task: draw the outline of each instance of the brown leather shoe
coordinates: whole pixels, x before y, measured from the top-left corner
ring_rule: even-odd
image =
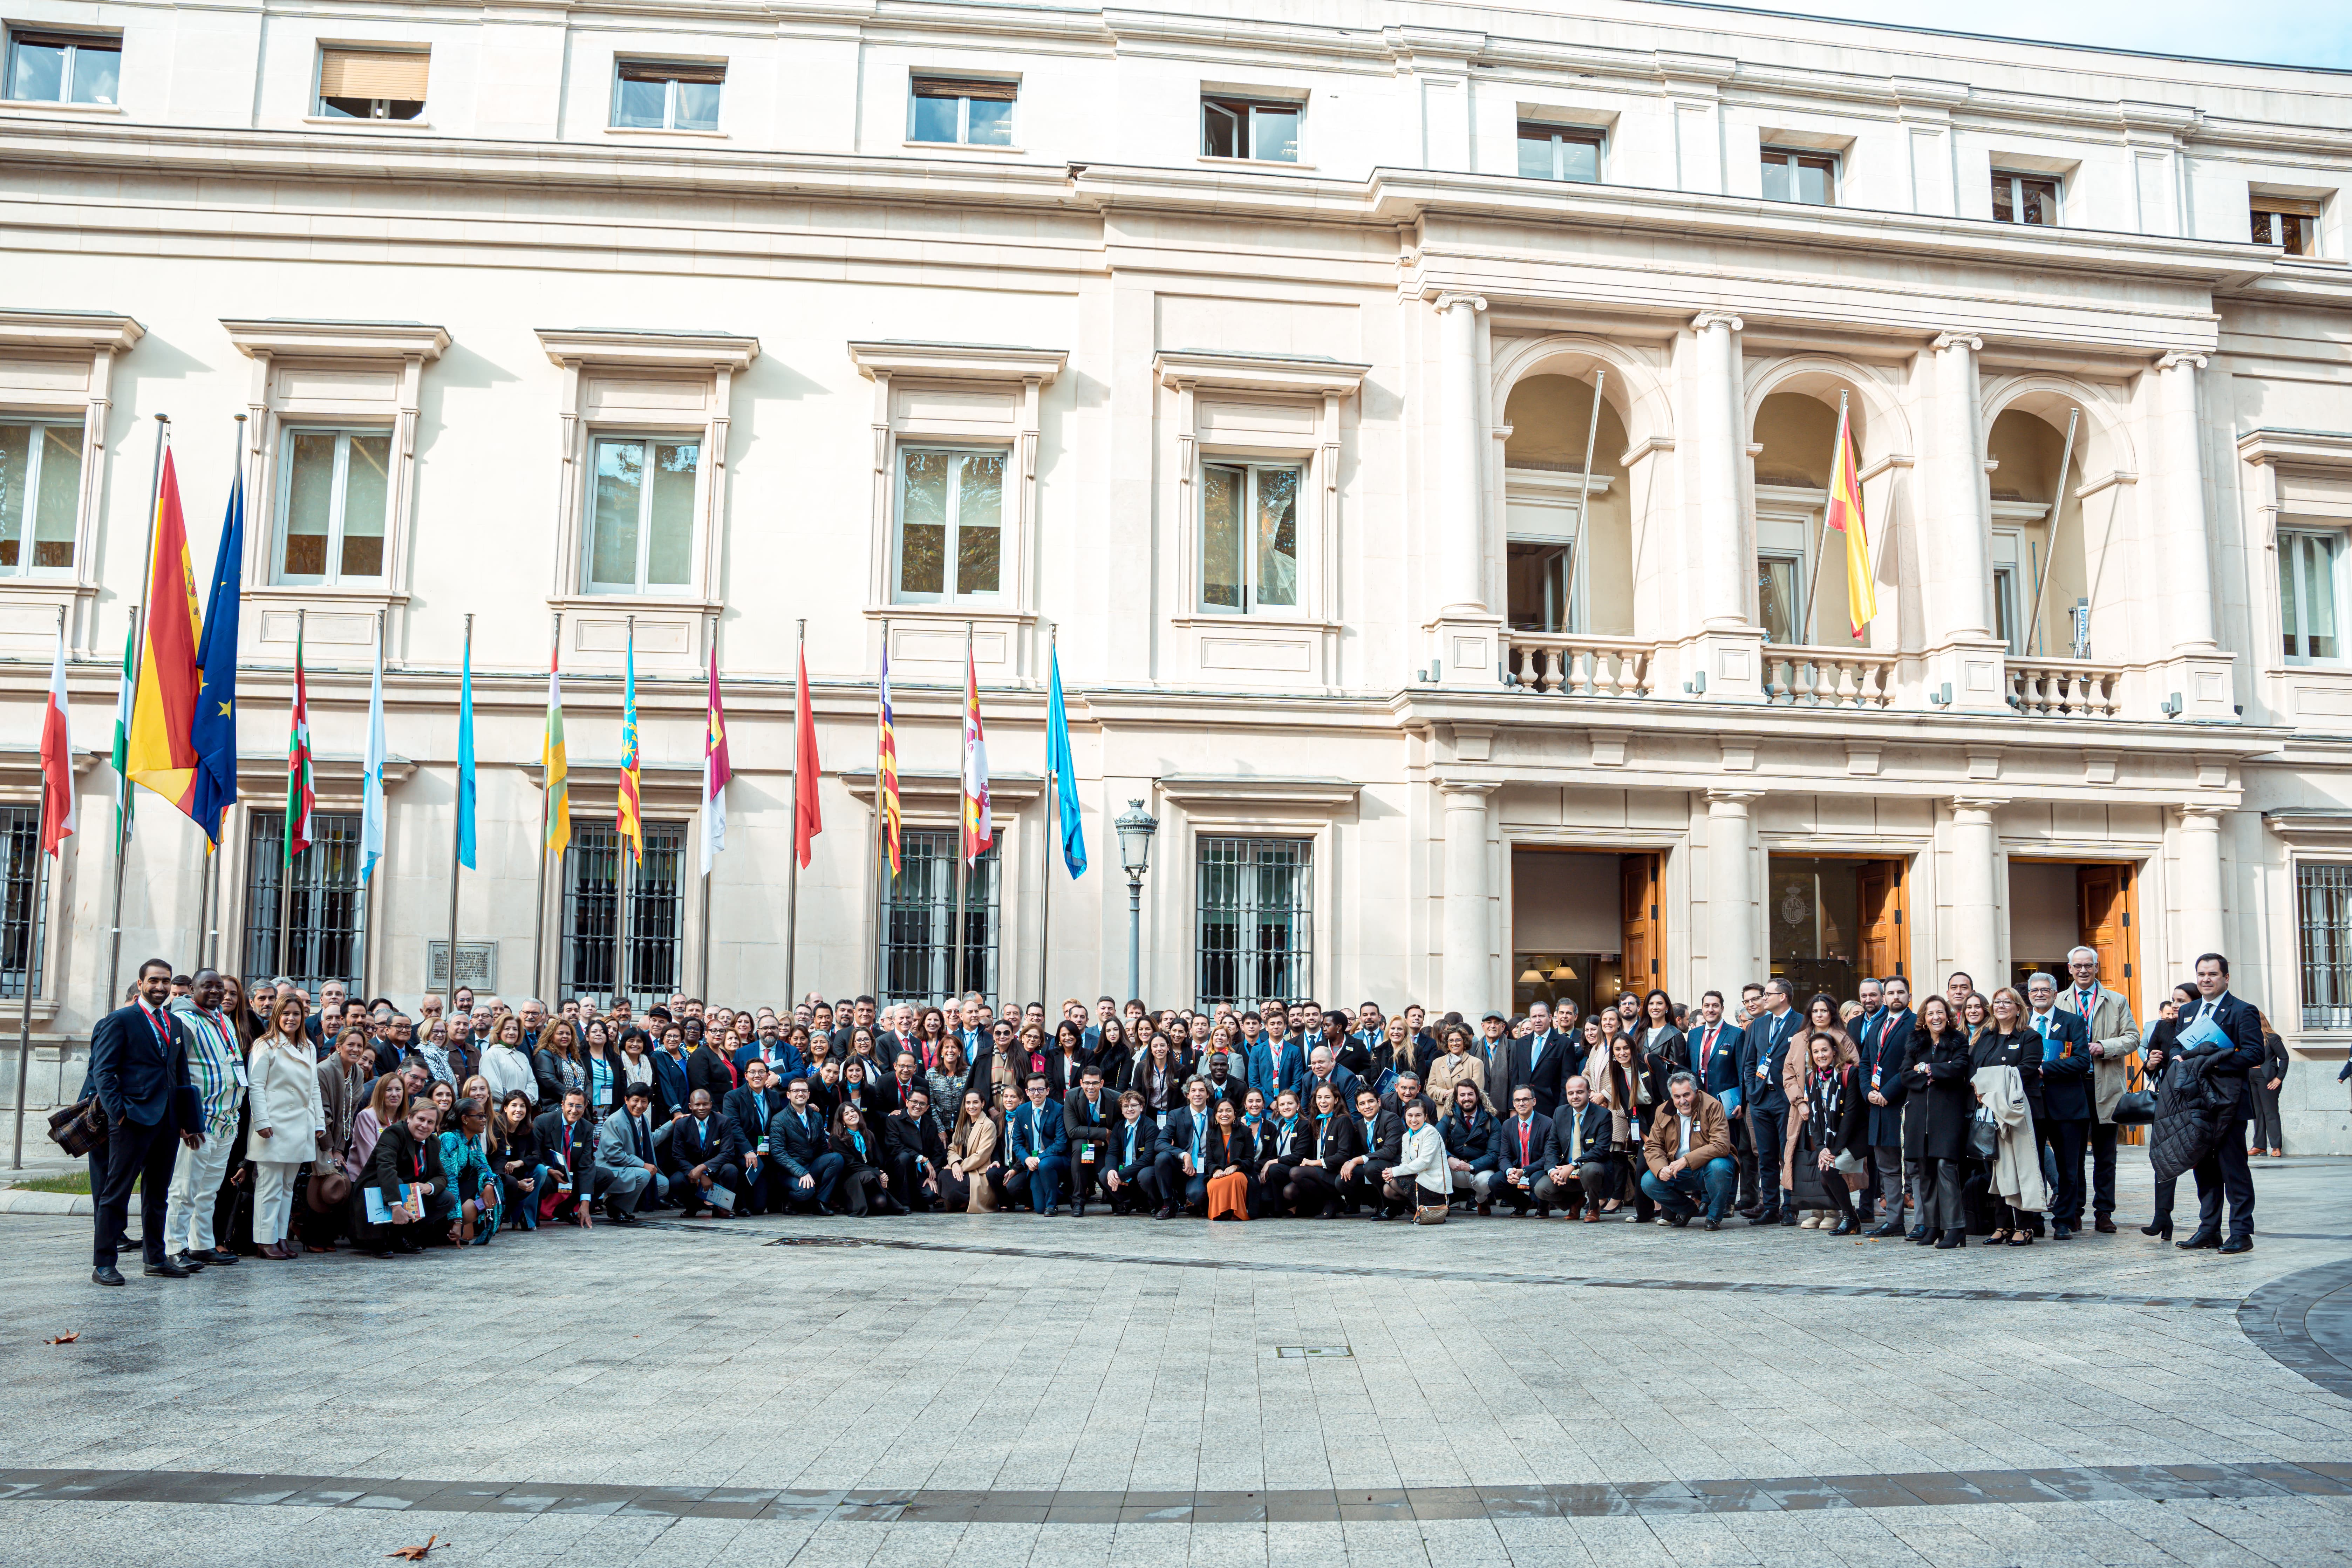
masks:
[[[279,1261],[290,1260],[290,1256],[276,1244],[272,1243],[259,1247],[256,1255],[258,1258]]]
[[[1601,1215],[1598,1209],[1591,1205],[1587,1205],[1583,1210],[1580,1217],[1583,1223],[1600,1223]]]

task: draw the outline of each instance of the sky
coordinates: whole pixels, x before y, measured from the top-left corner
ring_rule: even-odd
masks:
[[[1966,5],[1904,0],[1727,0],[1747,8],[2167,54],[2352,70],[2352,0],[1974,0]]]

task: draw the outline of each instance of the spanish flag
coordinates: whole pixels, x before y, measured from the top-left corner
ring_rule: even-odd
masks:
[[[161,470],[136,695],[127,746],[127,775],[193,817],[199,757],[192,736],[200,686],[198,659],[199,609],[172,453],[167,446]]]
[[[644,842],[641,810],[639,731],[634,665],[634,627],[630,626],[625,658],[622,747],[623,751],[616,823],[619,837],[632,847],[638,864],[644,860]]]
[[[1857,464],[1846,408],[1842,403],[1833,465],[1830,481],[1826,527],[1844,534],[1850,622],[1853,637],[1862,637],[1876,614],[1875,590]]]

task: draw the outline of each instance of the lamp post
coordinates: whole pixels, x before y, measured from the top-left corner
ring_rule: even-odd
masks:
[[[1143,799],[1131,799],[1129,809],[1116,819],[1114,826],[1118,837],[1123,866],[1128,875],[1129,892],[1129,922],[1128,950],[1128,997],[1139,997],[1139,916],[1142,879],[1147,869],[1151,840],[1159,824],[1146,810]]]

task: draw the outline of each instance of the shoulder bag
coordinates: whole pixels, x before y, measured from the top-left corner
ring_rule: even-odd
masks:
[[[2125,1092],[2117,1100],[2109,1118],[2111,1124],[2129,1126],[2152,1124],[2155,1119],[2155,1094],[2151,1091],[2144,1089]]]

